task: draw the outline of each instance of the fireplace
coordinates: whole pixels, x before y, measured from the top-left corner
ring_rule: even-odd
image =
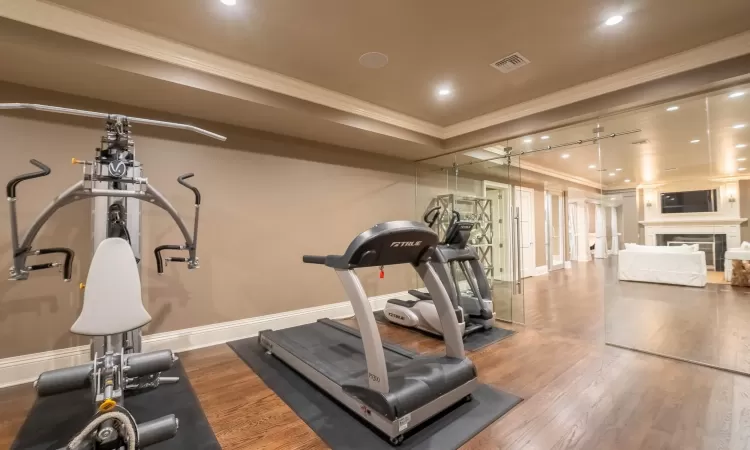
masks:
[[[699,250],[704,252],[706,257],[706,264],[708,269],[718,271],[724,271],[724,255],[727,248],[727,243],[726,234],[703,234],[679,233],[677,234],[656,234],[656,245],[662,246],[666,246],[690,244],[697,244]]]

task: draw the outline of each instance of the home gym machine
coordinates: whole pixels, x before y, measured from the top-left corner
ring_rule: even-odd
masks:
[[[158,246],[154,251],[158,273],[163,273],[165,262],[183,262],[190,269],[198,268],[197,243],[201,193],[186,181],[193,173],[178,176],[177,182],[193,192],[195,208],[192,235],[175,209],[144,176],[142,164],[135,159],[135,150],[131,132],[132,123],[190,130],[223,141],[223,136],[190,125],[36,104],[0,103],[0,109],[28,109],[104,119],[107,125],[99,147],[92,161],[72,160],[73,164],[83,165],[82,179],[61,193],[44,209],[21,238],[18,232],[16,190],[21,182],[49,175],[52,170],[40,161],[29,161],[40,170],[15,177],[6,186],[10,214],[13,263],[9,271],[11,280],[27,280],[31,272],[52,268],[61,268],[65,282],[71,280],[74,251],[66,247],[33,248],[34,239],[51,216],[62,207],[82,199],[92,199],[92,221],[94,254],[84,290],[84,306],[71,332],[92,337],[91,349],[92,363],[42,373],[35,384],[39,396],[44,396],[89,387],[92,392],[95,415],[89,423],[68,445],[66,449],[136,450],[174,436],[179,425],[173,414],[138,425],[123,405],[125,392],[157,387],[161,383],[175,383],[178,378],[161,376],[177,359],[170,350],[141,353],[141,328],[151,320],[141,301],[140,270],[141,202],[148,202],[166,211],[176,223],[185,240],[182,244]],[[63,254],[63,261],[27,265],[29,256]],[[161,254],[166,250],[187,252],[186,256],[166,257]]]
[[[444,240],[438,244],[429,263],[440,267],[448,265],[451,276],[445,277],[442,281],[457,315],[459,329],[464,337],[472,333],[492,329],[495,321],[490,286],[483,267],[474,248],[468,245],[474,222],[462,221],[459,212],[454,210],[452,219],[445,234]],[[408,290],[409,294],[418,300],[389,299],[382,312],[388,321],[403,326],[417,329],[439,337],[443,336],[441,321],[431,295],[417,290]],[[423,218],[431,229],[440,215],[441,209],[439,206],[429,210]],[[462,292],[459,281],[456,276],[456,266],[460,269],[468,285],[471,295]]]
[[[465,355],[456,313],[444,287],[444,280],[449,276],[447,267],[429,263],[438,242],[438,235],[424,224],[408,221],[394,221],[379,224],[362,233],[353,240],[343,255],[303,256],[303,262],[323,265],[335,270],[353,307],[359,331],[328,319],[309,324],[278,330],[260,332],[259,341],[268,353],[276,356],[362,419],[388,436],[393,445],[403,442],[404,434],[460,401],[469,401],[478,382],[475,366]],[[396,264],[411,264],[424,282],[433,299],[443,329],[446,349],[444,355],[419,356],[393,344],[382,343],[369,300],[354,269],[366,267],[377,267]]]

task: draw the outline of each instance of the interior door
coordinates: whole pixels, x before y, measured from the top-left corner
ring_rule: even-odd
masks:
[[[534,241],[534,190],[528,188],[516,187],[515,191],[516,201],[516,205],[519,210],[519,227],[520,265],[520,274],[521,278],[526,278],[535,274],[536,268]]]

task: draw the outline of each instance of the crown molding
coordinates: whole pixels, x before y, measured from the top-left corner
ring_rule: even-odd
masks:
[[[510,164],[512,166],[521,169],[545,175],[577,184],[586,186],[602,190],[604,189],[604,185],[587,179],[552,169],[525,161],[520,162],[518,158],[512,158]],[[488,159],[483,161],[500,165],[504,164],[503,159]],[[491,147],[483,149],[494,153],[500,154]]]
[[[717,41],[635,67],[615,74],[588,82],[522,103],[477,117],[446,127],[443,133],[443,139],[447,139],[527,116],[638,85],[750,53],[750,31],[748,31]]]
[[[442,138],[443,127],[343,94],[309,83],[167,39],[111,22],[54,4],[38,0],[0,0],[0,16],[20,22],[98,44],[217,76],[270,91],[286,95],[385,123],[437,138]]]
[[[604,185],[584,178],[547,168],[543,166],[524,161],[520,162],[512,161],[510,165],[523,169],[563,180],[582,185],[602,190],[604,189]]]
[[[23,23],[164,62],[209,74],[367,118],[440,139],[447,139],[577,102],[750,53],[750,31],[742,33],[690,50],[654,61],[605,77],[445,127],[434,124],[322,87],[154,35],[41,0],[0,0],[0,16]]]

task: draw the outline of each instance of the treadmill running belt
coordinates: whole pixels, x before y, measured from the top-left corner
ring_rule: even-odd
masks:
[[[262,380],[277,395],[332,449],[360,449],[376,450],[396,448],[400,450],[457,449],[523,400],[511,394],[494,389],[487,385],[479,384],[470,403],[461,402],[408,433],[402,445],[398,447],[391,446],[386,437],[360,419],[276,357],[265,354],[265,350],[258,342],[256,337],[227,343],[237,354]]]
[[[343,332],[324,322],[315,322],[302,327],[294,327],[281,330],[264,332],[278,345],[288,349],[294,349],[295,355],[339,385],[359,379],[366,379],[367,369],[362,340],[357,336]],[[395,370],[401,365],[414,359],[384,348],[384,353],[387,367],[389,371]]]

